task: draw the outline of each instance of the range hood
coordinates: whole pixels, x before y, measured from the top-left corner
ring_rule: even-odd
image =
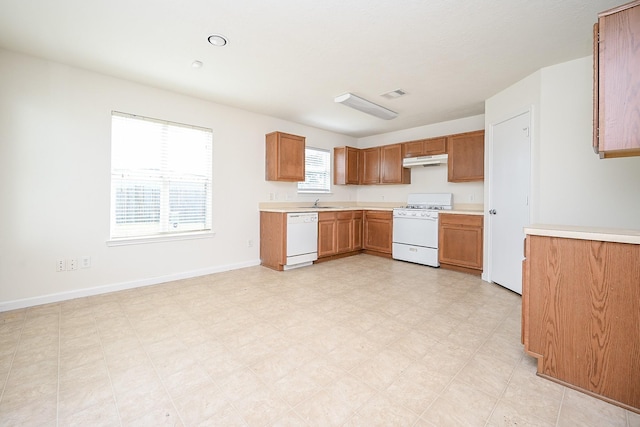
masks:
[[[448,155],[446,154],[440,154],[442,155],[423,156],[407,158],[403,158],[403,167],[407,168],[423,166],[432,166],[443,165],[447,163]]]

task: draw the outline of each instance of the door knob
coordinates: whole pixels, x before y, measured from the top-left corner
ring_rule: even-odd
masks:
[[[490,211],[489,209],[489,214],[494,215],[496,214],[496,210],[495,209],[491,209]]]

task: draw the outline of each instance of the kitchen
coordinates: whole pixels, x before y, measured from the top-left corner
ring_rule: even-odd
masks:
[[[589,147],[592,131],[592,57],[588,54],[531,70],[486,98],[483,112],[369,136],[355,137],[232,107],[79,68],[9,50],[0,50],[2,106],[0,133],[0,163],[3,176],[0,200],[3,218],[0,267],[0,309],[4,311],[73,298],[256,266],[259,262],[259,206],[264,203],[276,202],[312,205],[317,197],[297,193],[296,184],[264,181],[264,134],[277,130],[305,136],[309,145],[327,149],[345,146],[364,148],[485,129],[518,111],[529,108],[533,111],[532,154],[531,223],[639,229],[640,200],[637,187],[640,177],[637,158],[599,160]],[[215,233],[214,238],[112,248],[105,245],[109,232],[109,114],[113,109],[141,113],[151,117],[167,117],[179,122],[203,124],[214,129],[214,213]],[[332,186],[332,194],[320,198],[329,205],[345,202],[404,205],[410,193],[452,193],[454,203],[477,205],[483,210],[489,204],[488,186],[481,183],[448,183],[446,167],[413,169],[411,185]],[[90,255],[94,264],[89,268],[59,273],[52,266],[58,256],[79,256]]]

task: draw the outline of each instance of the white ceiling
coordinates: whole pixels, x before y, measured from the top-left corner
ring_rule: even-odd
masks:
[[[592,26],[599,12],[616,6],[625,0],[225,0],[0,0],[0,46],[5,48],[268,115],[353,136],[361,137],[484,113],[484,100],[542,67],[589,55],[592,49]],[[349,91],[398,112],[400,117],[387,122],[333,102],[333,98]],[[230,40],[225,48],[214,47],[207,42],[208,35],[220,32]],[[379,96],[383,93],[401,88],[409,94],[392,101]],[[194,59],[205,63],[201,70],[190,67]]]

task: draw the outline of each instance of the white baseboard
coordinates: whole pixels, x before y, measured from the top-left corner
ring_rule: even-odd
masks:
[[[70,291],[4,302],[0,302],[0,312],[13,310],[45,304],[54,303],[84,297],[98,295],[111,292],[153,285],[184,279],[250,267],[261,264],[259,260],[255,260],[242,263],[232,264],[202,269],[183,272],[169,275],[138,280]]]

